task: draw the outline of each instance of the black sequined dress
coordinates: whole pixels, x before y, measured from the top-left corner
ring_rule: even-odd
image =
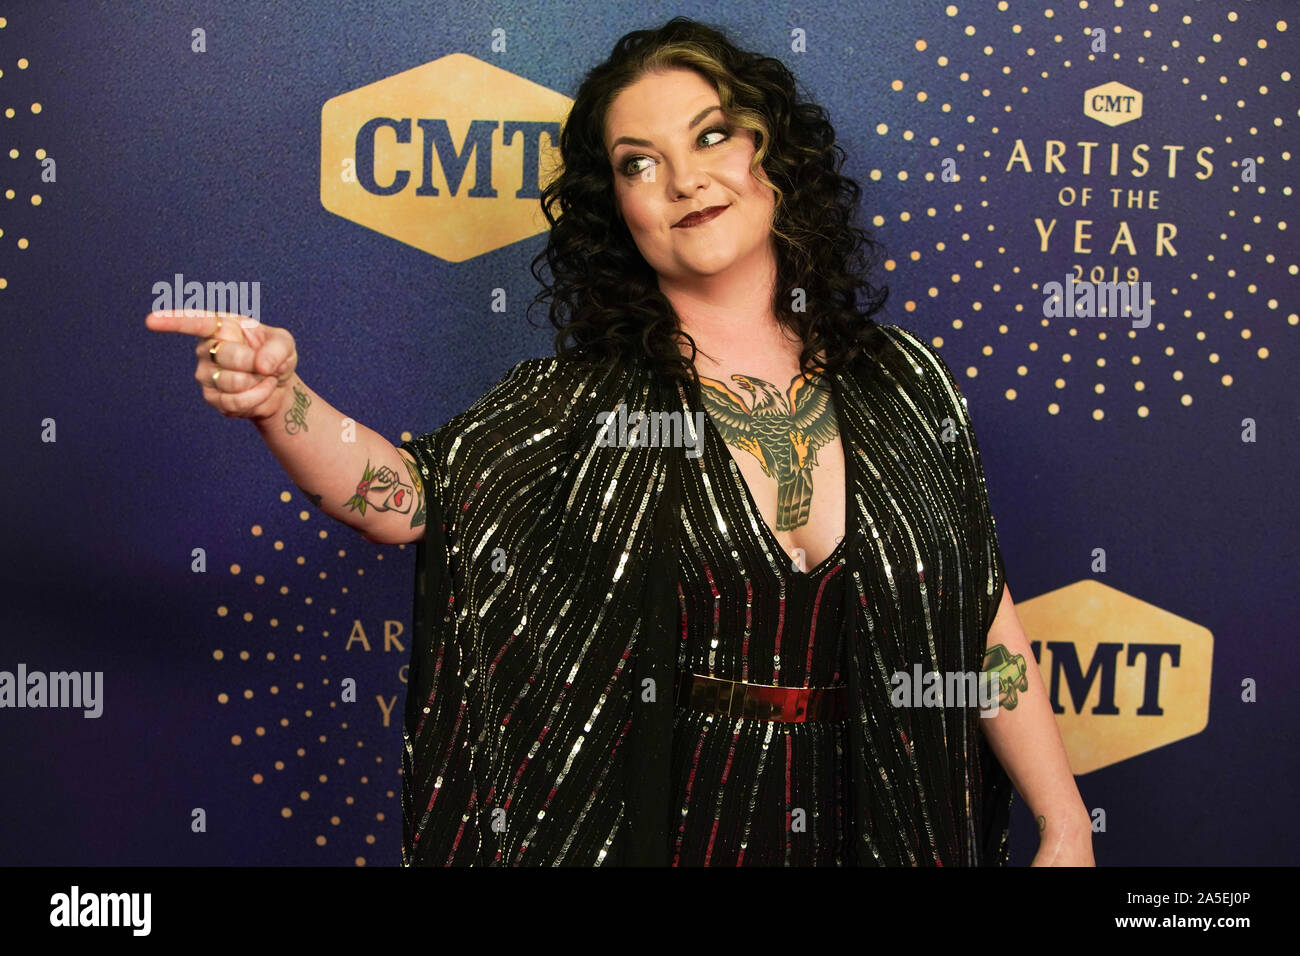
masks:
[[[934,866],[1005,865],[1012,781],[993,755],[974,706],[895,706],[892,682],[897,673],[976,674],[1003,594],[1005,572],[971,417],[955,376],[932,344],[901,326],[874,327],[875,352],[828,375],[845,459],[846,535],[837,553],[802,577],[790,570],[709,418],[703,460],[670,443],[610,444],[609,421],[616,408],[644,422],[667,411],[691,420],[705,412],[701,399],[639,361],[591,364],[571,359],[531,359],[514,366],[496,386],[440,428],[402,443],[424,485],[429,516],[416,555],[408,692],[403,713],[403,865],[714,865],[783,864]],[[688,714],[671,691],[684,669],[706,675],[781,686],[844,686],[849,718],[836,727]]]
[[[686,468],[683,488],[682,553],[678,598],[683,613],[678,672],[757,684],[796,687],[844,686],[843,541],[820,564],[805,573],[794,566],[763,519],[721,436],[709,421],[702,455]],[[680,703],[675,711],[673,761],[674,801],[673,864],[680,866],[791,865],[844,865],[852,860],[853,815],[844,804],[849,799],[846,726],[843,719],[792,722],[709,714]]]

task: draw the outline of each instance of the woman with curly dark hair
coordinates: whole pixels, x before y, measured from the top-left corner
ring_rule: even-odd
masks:
[[[537,267],[544,259],[556,281],[538,299],[550,298],[558,355],[589,352],[599,358],[620,358],[643,351],[663,374],[694,378],[696,370],[674,339],[694,340],[683,324],[707,338],[728,337],[729,329],[716,327],[728,317],[769,337],[749,343],[754,352],[766,353],[781,324],[789,335],[776,337],[774,351],[783,356],[802,340],[801,365],[822,349],[828,350],[824,368],[836,371],[866,348],[878,358],[888,345],[869,317],[883,305],[887,294],[864,279],[881,253],[853,220],[862,189],[838,171],[845,157],[822,108],[796,98],[794,79],[781,61],[739,51],[718,32],[680,17],[658,30],[631,32],[617,43],[609,60],[589,73],[560,136],[563,172],[543,193],[542,206],[552,227],[546,248],[534,261],[534,274],[545,285]],[[650,144],[619,132],[647,126],[658,117],[672,124],[673,139],[700,157],[710,152],[707,174],[718,178],[706,191],[691,183],[666,184],[657,173],[691,174],[662,157],[638,155],[634,146]],[[690,207],[715,199],[730,212],[712,228],[670,230]],[[659,93],[712,106],[688,118],[668,114]]]
[[[1040,822],[1039,863],[1091,863],[1090,826],[1009,591],[971,422],[954,378],[933,347],[904,329],[872,322],[886,295],[865,280],[879,249],[854,223],[861,188],[839,171],[844,158],[823,110],[798,99],[793,76],[778,60],[740,51],[717,30],[680,17],[656,30],[630,32],[582,83],[560,139],[563,168],[541,197],[551,233],[534,264],[556,333],[556,357],[523,361],[461,415],[396,449],[372,432],[364,436],[362,485],[341,509],[345,480],[315,478],[306,455],[262,429],[294,480],[331,500],[320,506],[376,542],[418,541],[412,648],[404,722],[402,862],[406,865],[1002,865],[1013,782]],[[208,399],[226,412],[269,422],[292,413],[298,431],[326,407],[293,374],[292,338],[262,326],[252,347],[233,345],[220,358],[275,382],[214,384]],[[199,378],[213,374],[202,344]],[[297,400],[276,399],[292,383]]]

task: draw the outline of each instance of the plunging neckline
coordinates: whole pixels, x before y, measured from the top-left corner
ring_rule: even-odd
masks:
[[[847,445],[844,440],[844,430],[840,422],[841,415],[838,391],[830,376],[826,376],[832,383],[830,387],[837,420],[837,431],[840,437],[844,460],[844,533],[832,551],[812,569],[806,572],[798,571],[794,566],[785,548],[780,542],[762,514],[740,468],[707,409],[703,409],[707,429],[711,431],[730,467],[726,470],[731,473],[740,493],[744,496],[770,544],[784,557],[796,575],[807,578],[814,578],[839,558],[846,545],[851,525],[851,467]]]

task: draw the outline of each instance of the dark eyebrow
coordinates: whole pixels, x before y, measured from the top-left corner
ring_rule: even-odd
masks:
[[[652,147],[653,143],[647,140],[626,136],[617,138],[610,147],[611,154],[617,146],[624,143],[641,146]],[[716,104],[706,108],[694,117],[694,118],[688,125],[687,129],[693,128],[702,122],[705,117],[714,110],[721,110],[720,104]]]

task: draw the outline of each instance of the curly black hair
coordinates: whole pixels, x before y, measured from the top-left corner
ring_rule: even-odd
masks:
[[[840,370],[866,352],[879,359],[886,347],[884,335],[871,317],[883,307],[889,291],[865,278],[884,255],[883,247],[854,223],[862,187],[839,172],[846,156],[822,107],[799,98],[793,74],[779,60],[738,49],[719,29],[679,16],[657,29],[632,31],[617,41],[609,58],[586,74],[560,136],[561,170],[541,193],[542,210],[551,226],[546,247],[532,260],[532,272],[543,286],[532,305],[548,300],[557,356],[601,363],[641,355],[661,374],[700,385],[694,366],[696,343],[684,330],[617,210],[612,165],[604,146],[605,119],[612,100],[646,73],[673,68],[695,69],[716,88],[727,120],[753,133],[756,147],[750,171],[776,194],[773,225],[778,264],[772,306],[780,324],[802,341],[801,369],[808,373],[824,350],[823,369]],[[538,270],[545,261],[555,282],[549,285]],[[797,289],[807,310],[793,309]],[[690,344],[690,360],[681,351],[682,340]]]

